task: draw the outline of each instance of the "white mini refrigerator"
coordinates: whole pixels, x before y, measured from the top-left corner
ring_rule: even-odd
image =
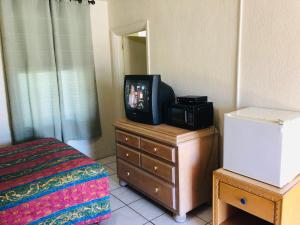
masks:
[[[250,107],[230,113],[225,114],[224,129],[224,159],[223,163],[224,169],[273,185],[280,188],[293,180],[300,172],[300,112],[276,110]]]

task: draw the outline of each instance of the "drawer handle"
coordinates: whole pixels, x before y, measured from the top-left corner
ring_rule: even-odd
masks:
[[[154,166],[153,168],[155,172],[156,171],[158,170],[158,166]]]
[[[125,141],[127,142],[128,141],[128,137],[125,137]]]
[[[130,176],[130,172],[127,172],[127,176]]]
[[[154,148],[154,152],[157,152],[158,149],[155,147]]]
[[[240,201],[242,205],[246,205],[247,202],[246,199],[242,198]]]
[[[124,154],[127,156],[125,157],[129,157],[129,153]]]
[[[155,193],[158,193],[159,190],[157,186],[155,189]]]

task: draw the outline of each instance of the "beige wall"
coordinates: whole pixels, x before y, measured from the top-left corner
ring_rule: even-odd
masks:
[[[300,110],[300,0],[251,0],[243,2],[242,19],[242,33],[240,83],[240,106],[252,106],[250,105],[297,110]]]
[[[147,74],[147,66],[146,45],[146,38],[144,37],[124,37],[123,39],[124,59],[124,66],[125,74]]]
[[[299,39],[300,35],[300,1],[294,0],[283,1],[259,0],[244,1],[230,0],[225,1],[217,0],[189,0],[185,1],[177,0],[154,1],[140,0],[109,0],[109,7],[110,27],[121,27],[142,20],[149,19],[150,35],[151,69],[152,73],[161,73],[164,80],[172,85],[177,95],[188,94],[207,94],[214,102],[219,114],[219,120],[222,120],[222,113],[235,108],[237,66],[240,68],[239,77],[240,83],[238,91],[240,99],[238,103],[241,107],[250,106],[260,106],[300,110],[300,65],[299,61],[300,55]],[[238,48],[238,33],[239,13],[241,14],[240,64],[236,65]],[[242,8],[240,13],[238,5],[242,1]]]
[[[237,45],[238,15],[239,1],[233,0],[157,0],[108,0],[110,29],[120,28],[123,26],[128,26],[142,20],[149,20],[150,66],[151,73],[157,73],[162,75],[162,80],[171,85],[174,89],[177,96],[190,94],[203,95],[208,95],[211,101],[215,102],[217,124],[222,130],[223,124],[223,113],[233,110],[235,106]]]
[[[150,69],[152,73],[162,73],[162,79],[173,87],[177,95],[195,94],[200,95],[208,95],[210,100],[214,102],[216,111],[216,123],[223,134],[223,114],[238,107],[255,106],[300,110],[300,0],[295,0],[183,0],[109,0],[109,19],[111,29],[129,25],[141,20],[149,20]]]

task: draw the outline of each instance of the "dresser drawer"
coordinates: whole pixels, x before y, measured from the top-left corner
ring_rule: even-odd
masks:
[[[124,159],[124,160],[129,162],[135,165],[140,166],[140,153],[129,148],[120,144],[117,144],[117,157]]]
[[[219,184],[219,199],[229,204],[247,212],[265,220],[272,223],[274,222],[275,203],[262,197],[256,195],[251,193],[221,182]]]
[[[159,202],[172,209],[176,209],[175,198],[175,187],[172,185],[162,181],[159,179],[131,165],[120,159],[116,162],[118,163],[118,173],[119,177],[130,184],[134,185],[142,191],[150,196],[155,200]]]
[[[141,177],[139,172],[138,172],[137,168],[134,167],[127,163],[122,160],[118,159],[117,162],[117,164],[118,176],[125,181],[131,184],[138,186]]]
[[[117,141],[126,145],[128,145],[136,148],[140,148],[140,137],[136,136],[132,134],[129,134],[129,133],[118,130],[116,130],[116,139]]]
[[[141,141],[141,149],[149,153],[172,162],[175,162],[175,148],[161,144],[145,139],[142,138]]]
[[[157,175],[157,176],[162,178],[170,182],[175,183],[175,167],[171,166],[167,164],[154,159],[143,154],[141,156],[141,164],[142,168],[148,171],[153,174]]]

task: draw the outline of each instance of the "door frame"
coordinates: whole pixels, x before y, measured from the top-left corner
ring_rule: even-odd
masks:
[[[112,76],[114,99],[114,118],[117,119],[125,116],[124,112],[123,93],[123,84],[124,80],[123,78],[125,70],[124,58],[123,43],[123,37],[128,35],[132,33],[140,32],[145,30],[147,32],[146,43],[146,49],[147,71],[148,75],[151,73],[150,62],[150,38],[149,20],[141,20],[143,21],[138,21],[134,23],[126,25],[120,27],[112,28],[110,33],[111,37],[112,66]]]

